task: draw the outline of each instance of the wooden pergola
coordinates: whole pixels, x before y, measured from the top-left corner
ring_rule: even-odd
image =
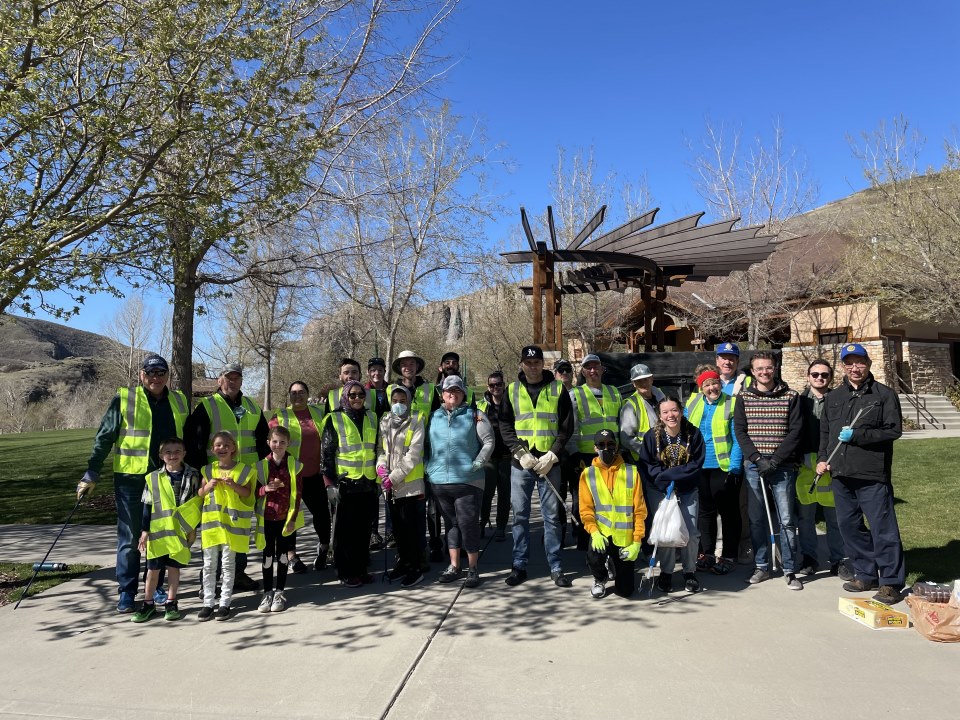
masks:
[[[644,345],[647,352],[654,351],[654,327],[656,331],[656,351],[664,352],[664,308],[668,286],[679,286],[686,280],[702,281],[714,276],[724,276],[763,261],[776,249],[777,236],[760,234],[763,225],[733,229],[740,218],[699,226],[703,212],[653,227],[659,208],[655,208],[592,240],[591,236],[603,222],[606,206],[601,207],[564,250],[558,247],[552,207],[547,206],[547,224],[550,235],[550,246],[534,239],[525,209],[521,206],[521,222],[531,250],[503,253],[509,264],[531,263],[533,267],[533,286],[521,286],[524,292],[533,296],[533,342],[546,350],[563,350],[562,313],[562,296],[612,290],[621,292],[630,287],[639,288],[644,308]],[[578,264],[575,268],[555,271],[556,262]]]

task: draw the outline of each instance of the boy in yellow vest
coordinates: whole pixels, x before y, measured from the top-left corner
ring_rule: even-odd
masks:
[[[591,592],[592,598],[599,599],[606,595],[605,583],[609,579],[614,579],[614,593],[622,597],[630,597],[635,589],[635,563],[639,555],[647,511],[643,496],[640,474],[634,465],[625,463],[619,451],[617,433],[603,428],[594,435],[594,443],[597,456],[580,475],[580,515],[585,531],[591,536],[585,558],[594,578]],[[613,578],[609,577],[608,564],[612,566]]]
[[[139,551],[147,556],[147,573],[143,606],[132,616],[132,621],[138,623],[146,622],[156,614],[155,592],[161,571],[167,567],[169,586],[164,617],[168,622],[181,619],[177,599],[180,571],[189,561],[191,547],[196,535],[195,527],[199,518],[199,503],[196,498],[200,483],[200,476],[197,470],[184,464],[186,449],[183,439],[175,437],[163,441],[159,447],[159,455],[165,467],[148,475],[142,497],[143,507]]]

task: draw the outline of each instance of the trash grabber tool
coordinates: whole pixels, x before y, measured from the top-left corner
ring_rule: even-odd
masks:
[[[385,528],[385,537],[382,548],[384,559],[384,567],[383,574],[381,578],[381,583],[388,581],[388,553],[389,551],[387,547],[386,536],[386,526]],[[385,514],[386,512],[386,503],[390,503],[392,499],[392,493],[388,490],[383,492],[385,503]],[[391,585],[392,581],[390,581]]]
[[[771,565],[773,573],[777,571],[777,549],[775,535],[772,522],[772,516],[770,511],[769,500],[767,496],[767,487],[764,477],[760,474],[760,487],[768,521],[768,525],[770,532],[769,539],[771,546]]]
[[[864,413],[876,407],[878,403],[874,403],[872,404],[860,409],[856,414],[851,422],[849,427],[853,428]],[[822,476],[822,473],[816,473],[809,490],[810,495],[814,493],[819,482]],[[839,442],[838,443],[831,452],[826,461],[828,466],[838,451],[845,443]]]
[[[564,509],[566,512],[566,505],[558,490],[553,485],[547,476],[540,476],[545,482],[556,497],[559,503]],[[573,524],[579,527],[581,525],[574,515],[571,508],[569,512]]]
[[[40,569],[47,560],[54,547],[59,540],[73,516],[75,512],[80,505],[82,498],[78,498],[77,501],[50,547],[47,551],[39,565],[36,565],[33,574],[17,602],[14,609],[17,609],[22,601],[26,596],[29,589],[36,578]]]

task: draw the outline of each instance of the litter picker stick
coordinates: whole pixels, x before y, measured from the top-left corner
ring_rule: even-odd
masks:
[[[864,412],[873,409],[877,403],[875,403],[859,410],[854,417],[849,427],[853,428]],[[813,494],[823,474],[824,473],[817,473],[814,478],[809,490],[809,494]],[[830,464],[833,458],[844,443],[838,442],[826,460],[826,464]]]
[[[35,569],[30,580],[24,589],[14,608],[17,609],[22,601],[26,596],[29,589],[36,578],[38,573],[48,558],[54,547],[59,540],[73,516],[75,512],[80,505],[82,498],[78,498],[77,501],[55,539],[39,564],[35,565]]]
[[[553,485],[546,476],[539,476],[542,477],[547,485],[551,490],[558,500],[560,504],[566,512],[566,505],[558,490]],[[582,524],[576,519],[571,506],[570,513],[571,520],[576,527]]]
[[[766,484],[762,474],[760,477],[760,487],[763,498],[765,508],[768,521],[768,525],[770,532],[769,539],[771,546],[771,555],[772,571],[777,572],[777,564],[776,555],[777,551],[775,535],[773,528],[772,519],[766,489]]]

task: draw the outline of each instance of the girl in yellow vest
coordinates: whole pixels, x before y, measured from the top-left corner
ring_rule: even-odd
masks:
[[[264,595],[259,607],[260,613],[281,612],[287,608],[284,593],[288,567],[288,551],[292,543],[296,529],[303,526],[301,503],[303,486],[302,477],[302,464],[287,451],[292,436],[286,427],[278,426],[269,431],[268,444],[272,453],[258,464],[258,474],[261,484],[257,487],[258,543],[261,526],[264,541],[262,564]],[[277,567],[276,578],[276,591],[274,591],[274,563]]]
[[[198,493],[203,500],[201,511],[200,530],[203,564],[202,576],[204,595],[204,606],[198,614],[198,620],[206,621],[215,616],[218,621],[228,620],[235,576],[236,553],[248,551],[251,523],[254,512],[251,498],[255,472],[252,467],[236,461],[239,446],[231,433],[222,430],[213,436],[211,450],[216,459],[201,469],[203,481]],[[214,611],[218,565],[222,565],[220,607]]]

